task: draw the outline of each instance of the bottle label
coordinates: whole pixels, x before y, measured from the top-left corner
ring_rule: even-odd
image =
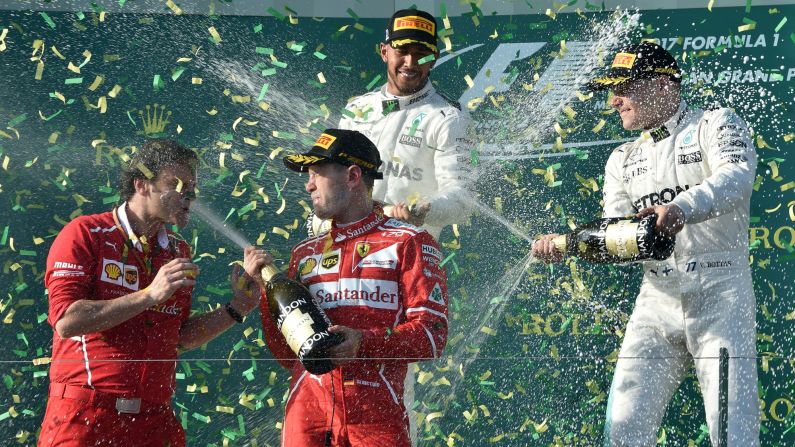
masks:
[[[609,254],[623,259],[627,259],[635,257],[640,254],[637,241],[638,222],[624,220],[608,226],[605,235],[605,242],[607,250]]]
[[[284,318],[281,327],[281,331],[292,351],[298,355],[305,341],[316,334],[312,326],[314,322],[310,314],[302,312],[301,309],[295,309]]]

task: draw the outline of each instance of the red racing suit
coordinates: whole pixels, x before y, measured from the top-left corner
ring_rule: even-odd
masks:
[[[174,416],[171,403],[175,387],[175,363],[181,325],[190,315],[192,287],[178,289],[169,301],[149,309],[109,330],[63,339],[54,330],[49,399],[38,446],[137,445],[175,447],[185,444],[184,432]],[[104,300],[116,298],[142,289],[149,285],[162,265],[177,257],[190,257],[189,245],[163,228],[149,253],[143,253],[132,235],[124,205],[111,212],[78,217],[63,228],[53,243],[48,256],[45,282],[49,295],[49,322],[53,329],[70,305],[81,299]]]
[[[439,265],[443,258],[437,244],[427,231],[373,212],[362,220],[344,227],[333,226],[329,233],[300,242],[292,251],[288,275],[303,282],[334,324],[347,326],[362,331],[363,335],[358,355],[362,359],[344,365],[326,374],[318,376],[308,373],[296,358],[273,322],[265,298],[261,302],[261,313],[266,340],[273,355],[292,375],[282,435],[282,446],[323,446],[327,431],[331,431],[332,446],[409,446],[409,421],[403,401],[403,388],[409,362],[440,357],[446,343],[447,333],[447,292],[445,272]]]

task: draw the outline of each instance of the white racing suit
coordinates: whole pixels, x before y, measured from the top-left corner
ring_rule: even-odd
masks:
[[[718,442],[719,348],[726,347],[729,352],[728,446],[758,447],[760,420],[756,363],[755,300],[748,261],[748,234],[750,199],[757,161],[754,147],[745,123],[728,108],[706,111],[689,107],[682,101],[677,112],[664,126],[614,150],[607,162],[604,187],[604,217],[624,216],[653,205],[674,203],[684,211],[685,226],[677,235],[674,254],[667,261],[643,263],[644,275],[640,291],[622,343],[608,402],[604,444],[612,446],[654,446],[666,406],[690,365],[694,363],[703,398],[712,445]]]
[[[339,125],[343,129],[355,130],[364,134],[378,147],[383,163],[381,167],[385,179],[376,181],[373,190],[373,199],[389,205],[401,202],[409,204],[416,199],[432,204],[423,226],[437,240],[444,226],[464,222],[468,217],[472,207],[468,199],[470,182],[472,178],[471,143],[466,137],[468,115],[436,92],[429,80],[424,88],[413,95],[395,98],[386,94],[386,86],[375,92],[371,92],[353,99],[347,106]]]

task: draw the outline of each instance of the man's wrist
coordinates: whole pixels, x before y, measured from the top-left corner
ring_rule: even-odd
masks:
[[[235,309],[231,302],[230,303],[226,303],[224,307],[227,313],[235,322],[239,323],[243,323],[245,319],[244,315],[243,315]]]

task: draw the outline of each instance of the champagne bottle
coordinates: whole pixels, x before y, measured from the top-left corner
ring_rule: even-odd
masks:
[[[292,350],[304,366],[307,371],[313,374],[324,374],[336,368],[329,358],[328,349],[344,341],[342,335],[330,333],[328,329],[332,324],[323,310],[316,304],[307,288],[299,282],[288,278],[286,274],[280,272],[272,265],[267,265],[261,269],[262,276],[266,283],[267,304],[271,317]]]
[[[619,263],[646,260],[665,260],[672,254],[675,244],[675,237],[669,237],[658,233],[654,231],[657,215],[652,213],[639,219],[607,218],[595,220],[580,226],[570,233],[558,236],[552,242],[558,250],[569,255],[577,256],[594,263]]]

